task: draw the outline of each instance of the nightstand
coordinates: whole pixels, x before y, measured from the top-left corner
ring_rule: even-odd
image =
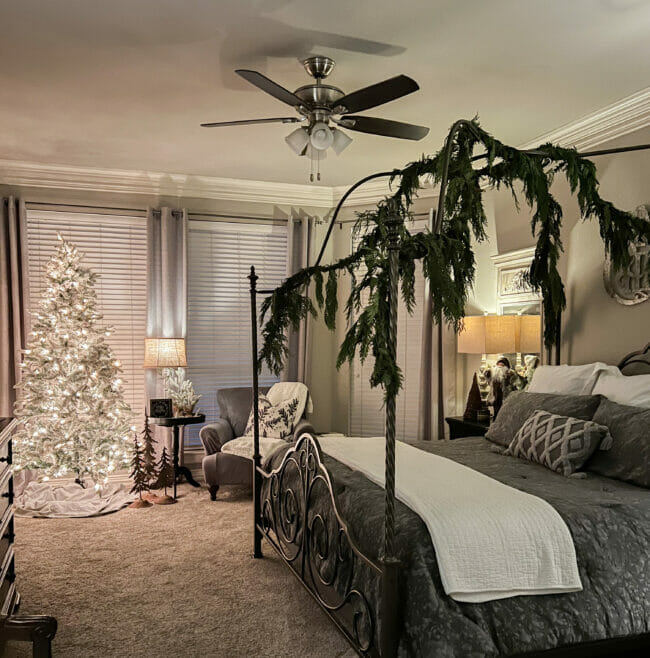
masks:
[[[461,416],[457,417],[448,417],[445,419],[449,427],[450,435],[450,439],[454,439],[468,437],[484,436],[490,426],[489,421],[472,421],[466,420]]]

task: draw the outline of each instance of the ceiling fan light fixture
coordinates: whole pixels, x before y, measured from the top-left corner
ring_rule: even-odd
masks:
[[[333,135],[332,148],[334,152],[338,155],[353,141],[347,134],[338,129],[333,129]]]
[[[295,130],[285,137],[285,141],[294,152],[299,156],[304,154],[305,147],[309,144],[310,139],[307,130],[302,127]]]
[[[317,149],[310,145],[307,148],[305,154],[307,157],[314,161],[320,161],[324,160],[327,156],[327,152],[324,150]]]
[[[332,145],[334,138],[333,132],[325,122],[316,122],[311,129],[309,141],[313,149],[324,151]]]

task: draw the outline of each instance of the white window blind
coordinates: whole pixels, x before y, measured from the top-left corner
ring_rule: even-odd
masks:
[[[98,214],[87,214],[56,211],[27,211],[27,245],[31,311],[36,311],[46,283],[46,267],[56,248],[58,233],[77,247],[82,254],[82,264],[99,275],[95,286],[98,300],[98,312],[104,316],[100,326],[111,326],[115,329],[108,341],[116,357],[122,363],[125,399],[138,419],[144,413],[145,401],[143,359],[146,324],[146,242],[147,238],[146,223],[142,217],[128,217]]]
[[[404,377],[403,387],[399,392],[396,402],[396,436],[398,440],[411,441],[418,439],[418,411],[420,378],[422,319],[424,295],[424,279],[419,264],[416,270],[415,298],[416,302],[413,314],[409,315],[401,298],[401,291],[398,292],[399,297],[397,335],[397,361]],[[374,359],[370,354],[363,364],[357,357],[350,369],[350,389],[349,432],[350,436],[382,436],[385,432],[385,410],[382,387],[370,388],[370,378],[374,364]],[[421,221],[409,227],[411,233],[423,230],[425,223]],[[357,247],[358,239],[353,239],[353,248]]]
[[[206,422],[211,422],[220,415],[215,395],[218,389],[251,385],[252,372],[250,303],[248,275],[253,264],[259,277],[258,289],[269,289],[278,285],[286,276],[287,250],[287,232],[285,226],[220,222],[190,221],[188,235],[188,323],[187,342],[188,376],[202,397],[197,405],[206,415]],[[189,425],[186,429],[186,445],[199,445],[198,427]],[[278,379],[264,368],[260,375],[260,385],[269,385]],[[258,315],[260,306],[264,296],[258,295]]]

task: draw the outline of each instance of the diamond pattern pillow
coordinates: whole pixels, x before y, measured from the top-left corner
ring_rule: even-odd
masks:
[[[580,468],[599,447],[605,450],[612,446],[612,439],[607,427],[593,422],[554,414],[537,409],[526,421],[517,433],[504,454],[524,459],[540,464],[565,476],[569,476]]]
[[[295,423],[300,419],[295,418],[299,405],[299,398],[291,398],[283,401],[277,405],[273,405],[266,395],[260,394],[258,402],[260,436],[279,439],[290,440]],[[251,409],[244,436],[252,436],[254,432],[254,420],[253,409]]]

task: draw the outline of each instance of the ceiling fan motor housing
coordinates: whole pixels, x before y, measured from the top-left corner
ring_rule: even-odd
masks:
[[[318,80],[326,78],[332,71],[335,65],[334,60],[326,56],[320,55],[316,55],[301,61],[307,73]]]
[[[344,95],[343,91],[333,86],[327,85],[307,85],[299,88],[294,92],[297,97],[313,108],[330,110]]]

